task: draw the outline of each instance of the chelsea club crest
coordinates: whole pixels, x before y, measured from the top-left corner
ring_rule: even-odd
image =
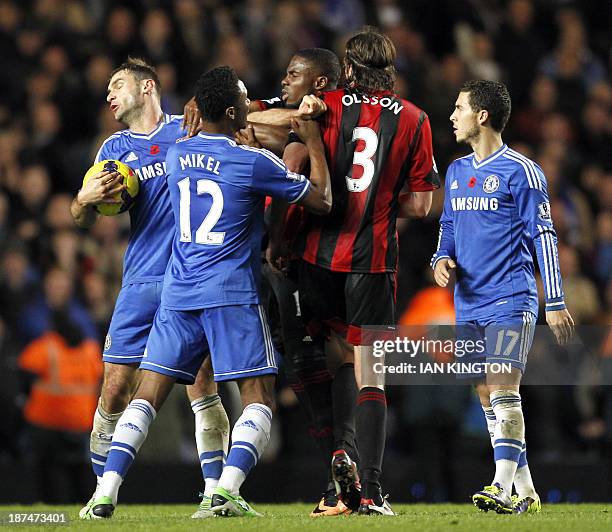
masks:
[[[499,187],[500,182],[498,177],[495,175],[490,175],[484,180],[483,184],[483,188],[484,192],[488,193],[492,193],[496,191]]]
[[[104,349],[106,352],[109,348],[110,349],[112,341],[110,333],[109,332],[106,336],[104,345]]]

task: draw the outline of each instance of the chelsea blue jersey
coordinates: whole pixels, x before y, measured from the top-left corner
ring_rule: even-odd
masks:
[[[456,274],[455,301],[457,320],[480,320],[518,311],[529,311],[537,315],[538,305],[534,261],[536,255],[544,285],[546,310],[562,310],[565,306],[557,250],[557,239],[552,220],[545,176],[537,164],[504,144],[500,149],[479,163],[473,154],[455,160],[448,169],[446,178],[444,209],[440,221],[440,234],[437,251],[432,260],[432,268],[440,258],[452,258],[457,264]]]
[[[172,253],[164,279],[161,306],[175,310],[184,310],[259,303],[258,289],[261,263],[261,244],[264,231],[263,213],[265,196],[277,197],[291,203],[299,201],[308,191],[310,183],[304,176],[288,171],[283,162],[269,151],[238,145],[226,135],[202,133],[170,148],[167,155],[168,184],[175,225]]]
[[[174,226],[166,180],[166,155],[168,150],[184,133],[181,128],[182,116],[165,114],[162,120],[155,130],[147,135],[134,133],[129,130],[119,131],[104,141],[96,157],[96,162],[107,159],[120,160],[132,168],[139,178],[140,189],[133,206],[129,211],[131,226],[129,242],[125,255],[122,285],[162,280],[171,252],[171,245]]]

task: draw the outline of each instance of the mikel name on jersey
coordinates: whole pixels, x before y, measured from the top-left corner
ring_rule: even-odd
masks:
[[[185,168],[203,168],[216,175],[219,175],[220,162],[210,156],[203,154],[194,153],[190,154],[189,153],[184,155],[179,156],[179,161],[181,166],[181,170],[185,170]]]

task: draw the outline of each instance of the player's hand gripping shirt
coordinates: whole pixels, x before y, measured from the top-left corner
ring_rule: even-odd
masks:
[[[456,160],[450,165],[446,177],[444,210],[440,220],[440,236],[436,253],[432,260],[432,268],[440,258],[449,257],[457,262],[455,296],[457,320],[477,320],[512,311],[529,311],[537,315],[538,304],[532,251],[534,247],[544,284],[546,310],[560,310],[565,308],[556,244],[557,240],[552,221],[545,176],[537,164],[503,144],[498,151],[478,163],[473,154]]]
[[[162,306],[174,310],[198,309],[229,305],[259,304],[258,290],[261,258],[261,242],[264,230],[264,201],[266,194],[295,204],[307,193],[310,183],[304,176],[290,172],[281,160],[266,150],[240,146],[225,135],[200,134],[190,140],[180,142],[170,149],[167,156],[168,182],[175,226],[172,254],[166,272],[162,294]]]
[[[133,133],[128,130],[119,131],[105,140],[97,154],[95,162],[107,159],[120,160],[132,168],[138,176],[140,183],[140,190],[135,202],[129,212],[131,224],[130,237],[124,259],[124,267],[122,285],[162,280],[170,256],[173,231],[173,221],[166,181],[166,165],[165,161],[167,150],[184,134],[181,128],[182,116],[172,115],[164,115],[162,121],[154,131],[147,135]]]
[[[413,104],[387,91],[380,91],[367,94],[350,88],[323,93],[322,97],[327,105],[327,112],[322,116],[321,129],[331,176],[333,201],[332,212],[326,216],[308,215],[307,223],[298,241],[298,249],[304,260],[334,271],[369,273],[394,272],[397,265],[398,245],[396,222],[399,206],[399,193],[406,184],[404,191],[415,192],[431,191],[439,187],[439,180],[434,161],[430,125],[427,115]]]

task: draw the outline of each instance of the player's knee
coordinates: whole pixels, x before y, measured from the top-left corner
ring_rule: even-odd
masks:
[[[186,393],[190,401],[204,397],[216,394],[218,390],[217,386],[212,377],[207,374],[200,371],[194,384],[186,386]]]
[[[350,364],[354,363],[354,349],[352,345],[347,343],[344,339],[334,333],[333,332],[330,338],[326,343],[325,348],[329,370],[333,373],[341,366],[345,364]]]
[[[110,376],[106,375],[104,380],[101,393],[101,403],[102,407],[106,412],[113,413],[122,412],[127,406],[133,391],[134,379],[124,373],[124,374]]]
[[[125,410],[129,402],[130,396],[129,389],[115,385],[110,385],[102,389],[101,400],[102,407],[107,411],[111,413],[116,413]]]

